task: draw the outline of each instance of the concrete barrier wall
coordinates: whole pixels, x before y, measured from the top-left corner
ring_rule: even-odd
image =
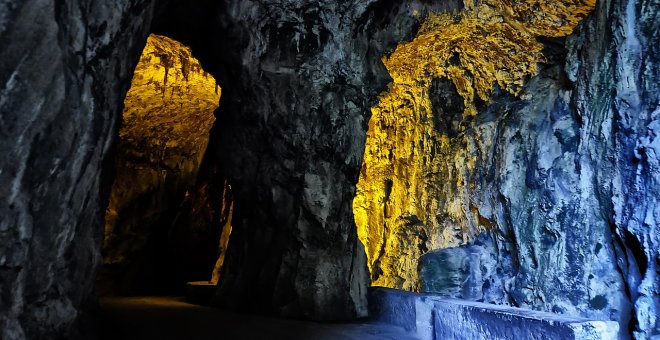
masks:
[[[384,288],[372,288],[369,295],[370,311],[371,317],[381,322],[403,327],[423,340],[457,340],[461,339],[508,340],[528,339],[532,340],[559,339],[593,340],[600,339],[609,340],[617,339],[618,323],[611,321],[590,320],[576,317],[462,300],[452,299],[425,294],[420,294]]]

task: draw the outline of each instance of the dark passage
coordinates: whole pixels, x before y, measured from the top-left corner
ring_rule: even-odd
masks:
[[[176,297],[110,297],[100,299],[103,310],[101,340],[132,339],[186,340],[191,339],[255,340],[264,339],[274,340],[279,339],[297,339],[332,340],[336,339],[357,340],[417,340],[400,328],[381,324],[359,323],[340,323],[326,324],[235,313],[219,309],[189,304]]]
[[[209,174],[214,170],[207,166],[202,166],[209,139],[209,133],[220,96],[220,89],[213,77],[204,71],[188,47],[165,36],[150,35],[134,74],[130,89],[124,102],[123,118],[115,154],[115,176],[105,220],[105,236],[102,250],[103,262],[98,286],[101,295],[182,295],[187,281],[211,281],[230,230],[228,219],[231,203],[226,183]],[[201,173],[208,175],[204,181],[197,179]]]

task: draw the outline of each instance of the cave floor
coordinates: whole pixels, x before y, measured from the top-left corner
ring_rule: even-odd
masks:
[[[103,320],[101,331],[101,340],[129,339],[190,340],[198,339],[247,340],[266,339],[270,340],[283,339],[307,339],[322,340],[326,339],[383,340],[391,339],[402,340],[418,339],[398,327],[372,323],[319,323],[235,313],[220,309],[190,304],[177,297],[103,297],[101,301]]]

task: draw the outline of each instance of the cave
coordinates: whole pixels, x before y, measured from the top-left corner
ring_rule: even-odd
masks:
[[[654,339],[660,336],[660,182],[660,4],[655,0],[531,0],[361,1],[121,0],[108,3],[93,1],[8,0],[0,4],[0,332],[0,339],[538,339]]]

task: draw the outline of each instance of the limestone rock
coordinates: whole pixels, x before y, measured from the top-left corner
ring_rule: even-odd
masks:
[[[210,143],[216,147],[213,156],[232,188],[234,200],[232,232],[216,299],[217,304],[250,310],[322,320],[348,319],[366,315],[366,290],[368,279],[364,250],[357,238],[351,205],[363,152],[365,134],[370,108],[390,78],[379,59],[400,40],[408,37],[419,22],[411,12],[421,4],[408,5],[377,1],[309,2],[290,0],[244,2],[231,0],[221,4],[200,1],[198,6],[179,5],[171,8],[156,25],[156,30],[189,44],[207,69],[217,76],[223,88],[223,98]],[[437,7],[449,7],[456,3],[451,1]]]
[[[103,216],[109,192],[107,174],[109,149],[115,140],[123,98],[130,85],[131,75],[149,31],[152,9],[152,1],[124,0],[109,2],[79,0],[73,1],[11,1],[0,2],[0,288],[0,338],[8,340],[21,339],[50,339],[75,338],[81,331],[80,317],[85,307],[92,303],[93,278],[100,261],[100,246],[103,234]]]
[[[455,83],[428,81],[429,96],[403,98],[400,106],[387,108],[402,114],[369,120],[370,109],[391,79],[380,60],[402,41],[411,41],[428,12],[476,8],[477,1],[369,1],[231,0],[159,1],[155,11],[151,0],[86,1],[11,0],[0,3],[0,170],[0,338],[74,338],[83,308],[90,299],[102,236],[102,218],[109,192],[111,162],[105,162],[117,135],[121,104],[149,30],[152,13],[157,16],[153,30],[183,41],[223,86],[223,99],[210,142],[210,163],[219,170],[216,184],[227,180],[234,194],[234,226],[217,296],[219,304],[292,316],[326,320],[358,317],[366,313],[367,260],[357,234],[351,207],[362,162],[367,128],[384,127],[376,136],[395,147],[391,152],[368,147],[367,151],[385,158],[398,154],[403,162],[377,181],[372,212],[392,222],[365,246],[372,268],[391,269],[388,283],[413,289],[418,284],[416,267],[419,256],[430,250],[464,245],[487,232],[496,244],[498,259],[494,285],[502,294],[484,294],[484,301],[619,321],[622,338],[629,336],[628,325],[640,340],[658,334],[658,269],[660,198],[659,139],[658,0],[603,0],[568,39],[544,39],[545,49],[559,50],[515,96],[496,86],[487,101],[475,98],[475,115],[467,119],[452,112],[466,105]],[[520,6],[510,15],[538,19],[528,6]],[[386,198],[398,192],[408,192],[398,208]],[[433,110],[451,113],[436,119]],[[415,161],[427,162],[417,173]],[[396,128],[397,138],[385,132]]]

